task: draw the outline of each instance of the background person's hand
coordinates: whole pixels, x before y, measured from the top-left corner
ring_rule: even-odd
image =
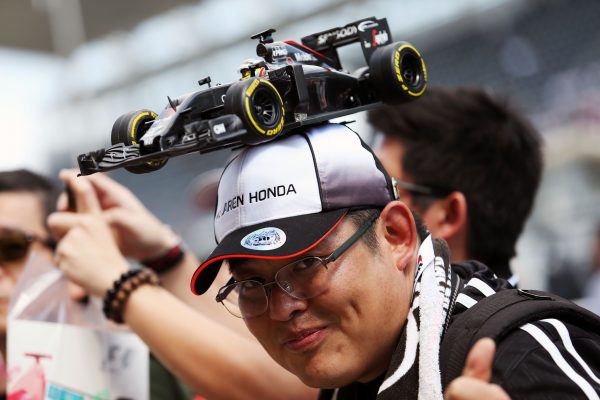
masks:
[[[164,254],[179,242],[179,238],[168,226],[164,224],[147,209],[132,192],[120,184],[103,174],[95,174],[88,176],[77,177],[77,170],[62,170],[59,176],[70,188],[79,181],[84,180],[90,183],[97,199],[103,217],[113,230],[117,244],[123,255],[140,261],[157,258]],[[58,208],[63,211],[68,208],[66,196],[60,196]]]
[[[489,338],[483,338],[476,342],[469,352],[463,372],[461,376],[453,380],[449,385],[444,396],[445,400],[478,400],[482,399],[491,400],[510,400],[508,394],[498,385],[490,383],[492,372],[492,366],[495,353],[495,342]]]
[[[77,205],[77,213],[71,212],[57,212],[50,215],[48,219],[48,225],[54,236],[59,242],[54,255],[56,264],[71,280],[80,285],[88,292],[102,297],[121,274],[129,268],[128,263],[119,250],[110,227],[103,216],[102,210],[94,189],[88,179],[77,179],[70,183]]]

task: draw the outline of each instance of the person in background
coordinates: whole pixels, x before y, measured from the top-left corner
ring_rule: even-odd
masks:
[[[9,307],[10,297],[30,255],[33,251],[40,257],[47,259],[51,264],[53,252],[54,243],[45,224],[46,218],[55,208],[58,191],[52,182],[44,177],[29,171],[21,169],[12,171],[0,171],[0,351],[4,357],[6,352],[7,319]],[[6,394],[5,370],[3,368],[0,379],[0,399],[5,398]]]
[[[55,182],[43,176],[24,169],[0,172],[0,350],[2,355],[6,355],[7,318],[10,298],[17,282],[31,254],[35,252],[37,256],[52,264],[55,244],[46,224],[46,220],[49,214],[55,211],[60,191]],[[152,356],[150,364],[151,383],[150,392],[151,400],[168,399],[191,399],[193,395],[189,389],[182,384]],[[79,286],[69,283],[69,293],[73,301],[83,301],[87,295]],[[0,379],[0,400],[5,394],[5,372],[3,369]]]
[[[434,237],[444,238],[450,247],[452,262],[474,259],[484,262],[500,277],[509,280],[514,286],[519,278],[511,273],[509,262],[516,253],[515,245],[533,205],[543,166],[541,137],[528,120],[501,100],[494,99],[482,89],[473,87],[446,88],[430,87],[418,101],[397,106],[385,106],[369,111],[368,120],[375,130],[383,134],[383,140],[375,151],[390,175],[396,179],[402,201],[419,214]]]

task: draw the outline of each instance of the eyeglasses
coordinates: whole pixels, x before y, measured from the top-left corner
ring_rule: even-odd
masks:
[[[454,190],[443,188],[439,188],[426,186],[392,178],[392,183],[395,189],[400,188],[405,190],[409,192],[414,195],[419,195],[431,197],[445,197],[449,195]]]
[[[31,244],[36,240],[50,248],[54,248],[54,242],[48,239],[44,240],[40,239],[36,235],[28,234],[27,233],[17,229],[7,228],[0,228],[0,261],[19,261],[26,257]]]
[[[315,297],[325,292],[329,284],[329,277],[327,265],[337,259],[364,235],[378,217],[379,212],[372,215],[355,233],[328,256],[324,258],[317,256],[311,256],[296,260],[281,267],[275,274],[274,281],[266,283],[253,279],[244,280],[235,282],[232,277],[229,283],[220,289],[216,297],[216,301],[222,303],[229,312],[234,316],[246,319],[256,317],[267,311],[269,304],[269,294],[275,284],[288,295],[297,299],[307,299]]]

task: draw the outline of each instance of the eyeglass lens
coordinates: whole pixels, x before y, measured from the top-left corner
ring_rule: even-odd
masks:
[[[275,284],[293,298],[304,299],[315,297],[322,293],[327,287],[328,282],[325,263],[319,257],[308,257],[296,261],[285,266],[276,273],[274,282],[264,285],[260,281],[250,280],[241,281],[226,286],[221,289],[218,298],[222,299],[223,303],[231,314],[244,318],[251,318],[259,315],[267,311],[269,298],[265,287]]]
[[[33,239],[25,233],[17,230],[9,229],[0,229],[0,261],[15,261],[23,259],[27,254],[30,245]]]
[[[221,288],[216,297],[216,301],[221,302],[228,310],[233,315],[244,318],[249,318],[260,315],[267,310],[269,300],[265,287],[270,287],[275,284],[290,296],[299,299],[307,299],[315,297],[325,292],[329,284],[330,276],[327,272],[327,264],[334,261],[346,251],[363,236],[380,215],[376,212],[343,243],[326,258],[312,256],[297,260],[283,266],[276,274],[273,282],[263,284],[262,282],[250,279],[232,283]]]

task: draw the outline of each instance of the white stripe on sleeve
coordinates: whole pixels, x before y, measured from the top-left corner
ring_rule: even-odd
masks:
[[[544,333],[541,329],[531,324],[526,324],[520,328],[528,333],[539,343],[540,343],[549,354],[558,367],[580,388],[589,399],[596,400],[600,400],[600,398],[588,381],[587,381],[573,369],[563,357],[558,349]]]
[[[473,278],[465,285],[467,286],[471,286],[475,288],[481,292],[481,293],[487,297],[488,297],[496,293],[491,287],[481,280],[477,278]]]
[[[596,383],[600,384],[600,380],[593,372],[584,360],[580,356],[577,352],[572,343],[567,327],[560,321],[556,319],[544,319],[543,322],[546,322],[554,326],[554,327],[558,332],[566,349],[577,361],[586,372]]]
[[[456,297],[456,302],[461,304],[467,308],[471,307],[477,303],[477,301],[476,301],[470,297],[462,293],[461,293]]]

